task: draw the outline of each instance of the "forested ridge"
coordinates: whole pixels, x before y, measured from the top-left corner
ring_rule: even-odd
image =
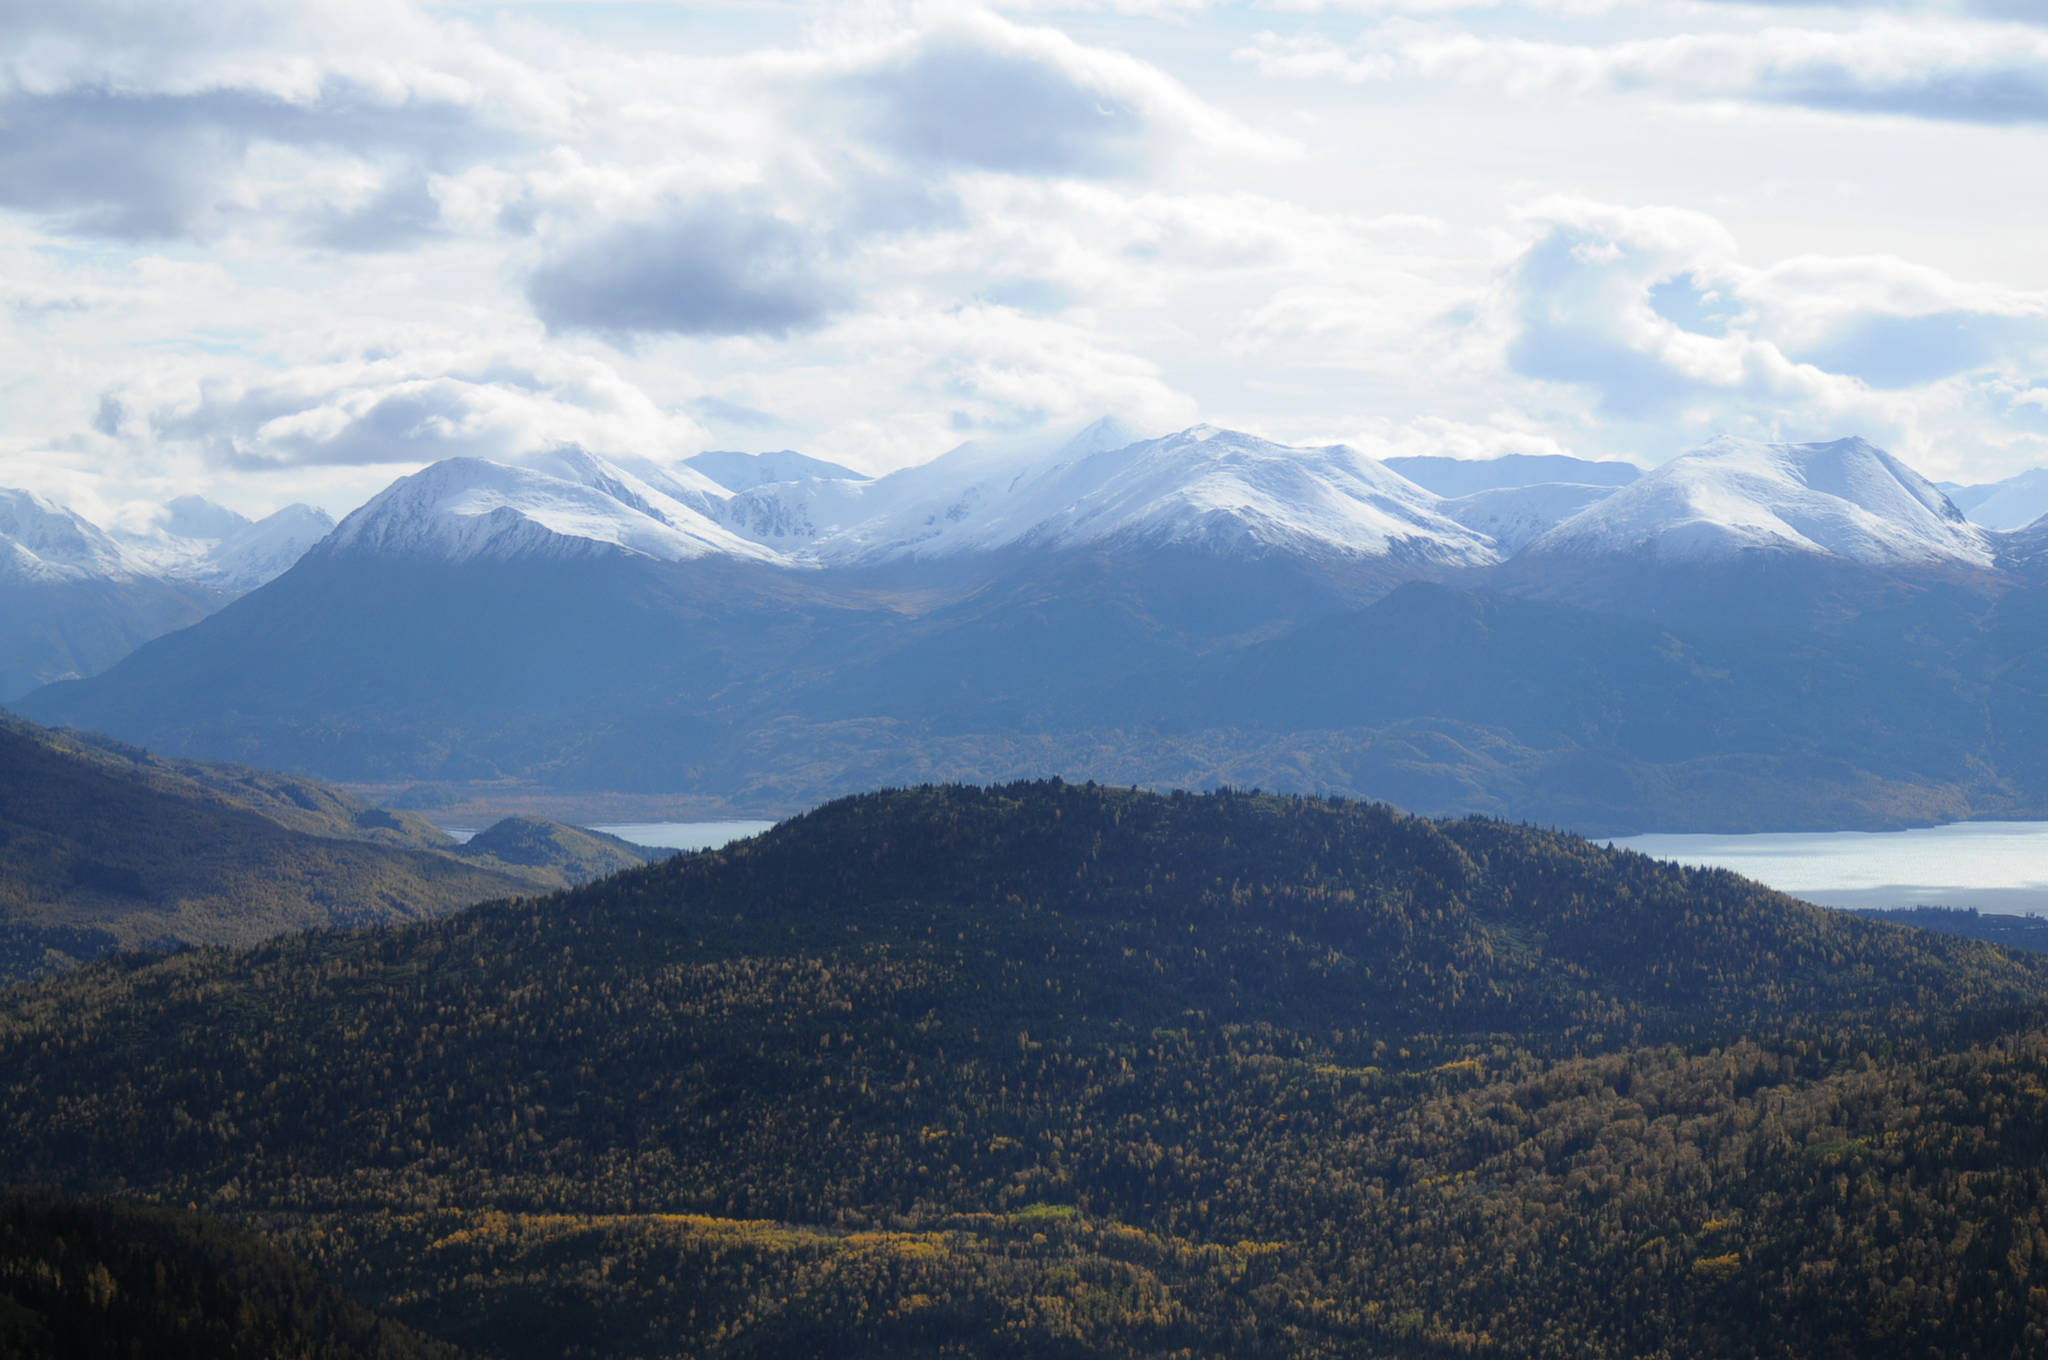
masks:
[[[1817,910],[1723,872],[1694,872],[1523,826],[1410,819],[1381,806],[1235,794],[1163,796],[1055,783],[895,791],[835,802],[749,842],[425,924],[105,963],[0,995],[0,1134],[20,1179],[199,1206],[257,1227],[399,1320],[483,1353],[509,1356],[1034,1355],[1979,1356],[2048,1348],[2048,966],[2035,956]]]
[[[195,943],[246,944],[287,930],[419,919],[513,893],[547,891],[645,861],[649,853],[611,837],[531,819],[509,819],[463,846],[417,816],[374,808],[317,781],[236,766],[165,760],[107,739],[46,729],[0,714],[0,980],[53,971],[116,949]]]

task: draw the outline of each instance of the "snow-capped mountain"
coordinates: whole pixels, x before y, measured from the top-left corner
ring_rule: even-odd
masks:
[[[335,527],[335,522],[325,511],[303,504],[292,504],[220,540],[201,560],[202,570],[193,576],[239,595],[260,586],[291,568]]]
[[[135,560],[108,534],[70,510],[34,493],[16,489],[0,489],[0,570],[15,580],[56,582],[95,579],[127,580],[147,573],[143,565]]]
[[[1941,485],[1949,498],[1972,522],[1993,530],[2012,531],[2032,524],[2048,513],[2048,469],[2034,469],[1998,482],[1964,486],[1949,484]]]
[[[459,560],[587,551],[596,544],[672,562],[717,555],[805,570],[958,557],[1018,548],[1051,550],[1110,544],[1197,547],[1225,557],[1280,553],[1322,559],[1396,559],[1440,566],[1477,566],[1500,558],[1489,538],[1437,509],[1439,499],[1349,447],[1297,448],[1206,426],[1147,441],[1112,422],[1100,422],[1053,449],[969,444],[925,464],[877,479],[811,475],[730,492],[697,469],[563,449],[511,464],[472,459],[448,460],[398,482],[342,522],[322,551],[366,551]]]
[[[1616,486],[1566,483],[1539,483],[1530,485],[1499,487],[1441,501],[1437,507],[1444,515],[1490,538],[1501,555],[1511,556],[1555,526],[1616,493]]]
[[[120,532],[119,540],[125,552],[149,571],[167,579],[195,583],[234,597],[282,575],[335,526],[326,512],[304,504],[292,504],[258,521],[194,495],[169,501],[160,520],[141,531]]]
[[[204,616],[207,601],[198,589],[156,576],[114,538],[71,510],[25,490],[0,490],[0,587],[4,587],[4,608],[0,608],[0,700],[11,700],[39,685],[67,677],[92,674],[118,660],[140,643]]]
[[[1205,426],[1151,439],[1102,423],[1065,442],[976,443],[878,480],[806,476],[731,490],[697,468],[559,448],[515,464],[455,459],[402,479],[348,518],[295,570],[116,666],[57,658],[53,669],[90,677],[25,696],[21,711],[192,755],[232,755],[360,779],[519,780],[801,802],[881,781],[1061,773],[1175,784],[1220,778],[1374,796],[1405,789],[1434,809],[1764,827],[1801,820],[1819,800],[1871,821],[2048,808],[2048,668],[2035,641],[2048,606],[2048,547],[1969,524],[1934,487],[1861,440],[1794,447],[1719,440],[1613,491],[1596,483],[1493,486],[1447,500],[1344,446],[1296,448]],[[42,517],[42,538],[91,558],[89,533]],[[89,612],[56,596],[36,627]]]
[[[825,566],[949,558],[1015,548],[1060,549],[1106,545],[1195,547],[1226,556],[1298,555],[1321,558],[1397,558],[1448,566],[1481,565],[1498,559],[1490,540],[1437,510],[1437,498],[1346,445],[1302,449],[1204,425],[1147,441],[1106,420],[1050,451],[966,445],[929,463],[868,482],[817,480],[760,487],[734,498],[722,517],[759,540],[773,542],[793,560]]]
[[[1937,488],[1890,455],[1857,437],[1824,444],[1786,445],[1724,437],[1674,459],[1531,541],[1525,557],[1636,558],[1671,564],[1711,562],[1759,551],[1832,556],[1881,567],[1952,566],[1989,569],[1994,548],[1985,530],[1967,520]]]
[[[718,555],[763,562],[776,560],[774,552],[732,531],[677,497],[707,495],[717,488],[693,472],[702,489],[672,477],[668,491],[607,460],[580,450],[557,450],[524,467],[472,458],[449,459],[399,480],[341,522],[316,551],[325,556],[352,552],[451,561],[539,556],[575,556],[608,549],[674,562]]]
[[[753,453],[731,451],[707,451],[684,460],[685,464],[733,493],[772,483],[817,480],[869,480],[866,476],[842,465],[789,450]]]

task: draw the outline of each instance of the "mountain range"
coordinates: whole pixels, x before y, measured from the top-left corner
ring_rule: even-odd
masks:
[[[964,446],[932,462],[874,479],[795,454],[710,454],[679,465],[563,447],[514,463],[455,458],[397,480],[270,582],[90,678],[48,685],[18,703],[31,718],[99,730],[172,754],[260,763],[336,779],[434,786],[491,780],[518,788],[696,794],[741,812],[778,814],[851,789],[931,779],[996,779],[1056,771],[1161,787],[1233,784],[1386,797],[1419,810],[1525,816],[1597,831],[1858,827],[2048,811],[2048,651],[2048,528],[1987,529],[1902,462],[1858,438],[1804,446],[1721,439],[1651,469],[1562,458],[1378,461],[1348,446],[1292,447],[1205,425],[1154,439],[1104,420],[1059,443]]]
[[[11,699],[52,680],[96,673],[152,638],[199,620],[214,608],[281,574],[334,526],[324,511],[293,504],[257,522],[197,497],[178,498],[142,531],[108,532],[59,504],[25,491],[0,489],[0,700]]]

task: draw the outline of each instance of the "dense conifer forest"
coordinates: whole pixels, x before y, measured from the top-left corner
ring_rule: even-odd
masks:
[[[1685,870],[1562,835],[1489,821],[1430,822],[1371,805],[1233,793],[1165,796],[1056,783],[886,792],[832,803],[751,841],[423,924],[109,961],[0,995],[0,1133],[16,1180],[200,1208],[258,1231],[390,1317],[478,1353],[502,1356],[1166,1356],[1953,1357],[2042,1353],[2048,1335],[2048,959],[1805,906],[1727,873]]]
[[[312,1270],[252,1234],[193,1213],[107,1201],[81,1202],[17,1191],[0,1193],[0,1353],[12,1360],[313,1360],[461,1360],[458,1350],[378,1317],[352,1302]]]

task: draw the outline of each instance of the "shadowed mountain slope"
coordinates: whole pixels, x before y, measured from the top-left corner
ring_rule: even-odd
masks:
[[[253,942],[284,930],[425,918],[490,898],[562,887],[648,857],[622,842],[544,823],[487,832],[477,848],[461,847],[416,816],[372,808],[313,781],[241,768],[159,760],[144,752],[0,717],[0,978],[60,968],[117,948]]]
[[[0,1192],[0,1351],[13,1360],[274,1360],[459,1360],[460,1351],[376,1316],[349,1300],[305,1265],[249,1233],[193,1213],[107,1201],[76,1202],[36,1192]]]

